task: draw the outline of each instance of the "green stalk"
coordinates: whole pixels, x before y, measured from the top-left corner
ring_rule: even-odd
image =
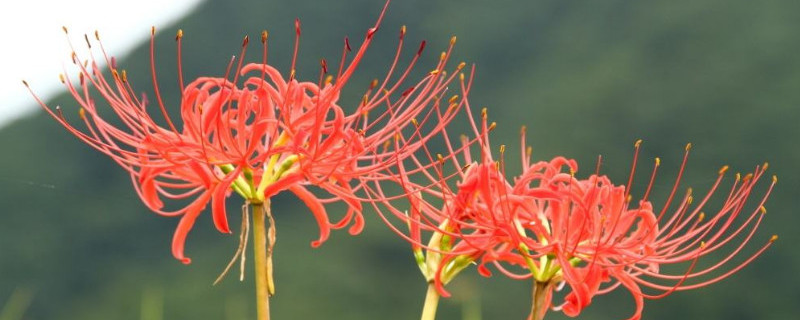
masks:
[[[256,290],[257,320],[269,320],[269,288],[271,283],[268,270],[268,254],[271,258],[271,252],[268,253],[267,241],[266,220],[267,211],[264,209],[270,205],[268,201],[262,204],[252,204],[253,214],[254,255]]]
[[[422,313],[421,320],[434,320],[435,318],[437,308],[439,299],[439,294],[433,282],[429,282],[426,296],[424,304]]]
[[[542,282],[534,280],[534,283],[532,291],[532,302],[530,319],[535,320],[543,320],[545,315],[547,306],[546,307],[545,303],[547,292],[550,288],[551,282]]]

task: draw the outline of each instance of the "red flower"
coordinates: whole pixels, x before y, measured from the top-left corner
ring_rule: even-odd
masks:
[[[224,77],[200,77],[184,87],[181,74],[180,79],[182,92],[180,110],[182,127],[177,126],[169,116],[158,89],[154,61],[151,65],[155,93],[160,112],[154,117],[146,108],[148,99],[138,98],[127,79],[126,71],[118,69],[114,60],[102,52],[104,61],[110,68],[112,79],[107,79],[100,64],[93,58],[85,65],[73,54],[73,60],[79,69],[79,86],[74,86],[68,77],[62,76],[62,81],[81,107],[79,113],[86,127],[82,130],[67,121],[59,109],[51,110],[37,97],[38,101],[51,116],[79,139],[107,155],[129,172],[138,195],[150,209],[162,215],[182,216],[173,239],[173,255],[185,263],[191,262],[184,255],[184,242],[196,219],[210,201],[214,224],[220,232],[230,233],[224,201],[233,190],[252,203],[262,203],[281,191],[290,190],[307,205],[319,224],[320,236],[312,245],[317,246],[326,240],[331,228],[342,228],[351,224],[350,233],[356,234],[363,228],[361,178],[373,172],[385,169],[404,159],[447,125],[465,103],[464,98],[451,100],[446,109],[441,108],[439,100],[465,64],[460,63],[450,75],[445,70],[455,38],[434,69],[411,87],[401,87],[425,47],[424,40],[406,68],[398,67],[404,41],[405,27],[401,28],[397,53],[383,80],[374,80],[359,104],[348,109],[339,105],[339,98],[372,41],[384,12],[375,25],[367,31],[364,41],[347,63],[351,48],[346,37],[339,71],[329,76],[327,62],[322,59],[319,81],[307,82],[296,80],[295,63],[301,24],[296,20],[296,42],[291,71],[286,75],[267,64],[267,32],[262,32],[263,56],[259,63],[243,64],[248,40],[245,36],[239,61],[232,59]],[[341,221],[331,223],[324,205],[341,200],[350,208]],[[110,121],[103,119],[109,115],[98,111],[92,94],[99,94],[109,105],[117,119]],[[171,210],[165,209],[164,199],[185,199],[184,206]],[[410,137],[390,148],[381,147],[396,136],[411,132]],[[177,31],[179,76],[182,31]],[[320,198],[311,186],[325,191],[330,197]],[[155,32],[153,28],[151,39],[151,61],[153,61]],[[464,97],[468,87],[460,74]],[[158,125],[161,116],[168,126]]]
[[[401,210],[399,205],[386,200],[383,206],[411,228],[410,235],[402,235],[411,242],[423,273],[438,286],[440,293],[448,295],[442,286],[473,261],[478,262],[478,271],[485,276],[490,276],[489,264],[513,279],[533,279],[535,290],[544,290],[534,295],[533,319],[542,319],[548,307],[576,317],[591,301],[594,296],[612,291],[621,285],[631,292],[636,302],[636,311],[630,319],[640,319],[644,298],[657,299],[675,291],[694,289],[714,283],[728,277],[750,263],[775,241],[776,236],[741,262],[733,262],[753,236],[763,217],[765,203],[775,183],[775,177],[760,200],[747,201],[768,166],[760,166],[743,178],[737,173],[731,189],[718,199],[713,197],[722,182],[728,167],[723,167],[713,185],[700,201],[694,201],[691,187],[677,205],[673,204],[688,157],[689,145],[672,191],[660,211],[655,211],[649,197],[659,163],[657,158],[649,184],[640,200],[631,205],[630,187],[613,184],[608,177],[596,173],[585,179],[575,178],[578,167],[574,160],[558,157],[548,162],[530,163],[530,149],[522,153],[522,174],[510,181],[505,179],[503,161],[492,160],[487,140],[480,139],[481,158],[474,162],[465,152],[468,167],[465,171],[453,155],[457,188],[451,188],[441,162],[427,176],[431,182],[427,184],[415,184],[403,173],[413,171],[400,167],[401,177],[395,182],[402,186],[410,203],[408,210]],[[563,302],[553,303],[553,292],[569,286]],[[663,271],[669,265],[684,266],[683,271],[676,273]],[[422,242],[421,233],[432,232],[431,240],[427,245]],[[711,263],[697,263],[705,258],[715,260]],[[627,185],[632,185],[635,164]],[[648,288],[658,292],[654,294],[643,292]],[[710,203],[720,204],[712,209]],[[522,150],[527,150],[523,139]]]

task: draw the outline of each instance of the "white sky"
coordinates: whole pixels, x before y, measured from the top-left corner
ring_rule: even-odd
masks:
[[[70,50],[61,26],[66,26],[76,47],[85,47],[84,33],[90,34],[90,40],[95,30],[99,31],[104,47],[115,56],[123,56],[136,45],[149,37],[151,25],[164,30],[173,21],[190,11],[201,0],[148,0],[126,1],[104,0],[27,0],[23,1],[1,1],[0,6],[0,89],[0,127],[19,117],[39,110],[34,101],[20,80],[25,79],[41,98],[47,100],[62,88],[58,76],[69,63]]]

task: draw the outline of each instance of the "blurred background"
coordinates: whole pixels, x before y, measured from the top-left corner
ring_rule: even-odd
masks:
[[[769,213],[740,261],[777,233],[781,238],[763,256],[736,275],[714,285],[645,302],[644,319],[795,319],[800,312],[800,257],[793,243],[800,243],[800,218],[791,202],[800,196],[800,147],[800,57],[800,1],[789,0],[577,1],[549,0],[517,1],[406,0],[393,2],[371,49],[341,103],[356,104],[371,79],[383,75],[394,53],[400,25],[408,25],[406,59],[415,53],[417,41],[429,41],[417,71],[430,70],[453,34],[458,36],[454,60],[476,65],[476,77],[470,99],[474,107],[488,106],[490,118],[498,123],[493,144],[509,144],[509,154],[516,156],[520,126],[526,125],[534,159],[546,160],[558,154],[579,160],[581,177],[592,174],[598,154],[603,156],[602,171],[620,183],[626,182],[635,139],[643,139],[642,162],[648,169],[653,157],[661,157],[662,169],[654,190],[656,208],[669,191],[687,141],[694,145],[683,187],[693,186],[698,194],[711,184],[723,164],[743,173],[766,161],[780,180],[767,205]],[[234,273],[217,286],[210,285],[236,250],[239,236],[218,234],[208,214],[199,220],[188,239],[186,252],[194,261],[187,266],[172,258],[169,247],[176,220],[149,213],[134,193],[128,175],[109,159],[80,142],[40,111],[0,128],[0,302],[2,320],[35,319],[253,319],[254,313],[251,266],[242,284]],[[407,246],[368,211],[366,230],[356,238],[341,230],[317,250],[308,245],[318,234],[311,213],[292,196],[278,195],[272,202],[279,232],[274,261],[277,292],[271,303],[274,319],[418,319],[426,286]],[[338,62],[345,34],[356,47],[379,14],[383,1],[242,0],[202,2],[171,25],[159,25],[156,47],[161,89],[168,105],[178,108],[174,37],[177,28],[184,29],[184,67],[186,80],[202,75],[222,76],[230,56],[238,54],[244,34],[257,40],[262,29],[270,30],[270,63],[288,73],[294,35],[293,19],[300,17],[303,27],[298,67],[300,78],[316,79],[320,57]],[[525,319],[530,305],[530,284],[496,275],[487,279],[469,269],[448,286],[455,295],[440,302],[439,319]],[[625,319],[633,312],[633,301],[623,289],[596,298],[580,317],[584,319]],[[117,59],[136,89],[152,96],[146,41]],[[62,106],[68,118],[78,121],[76,103],[62,93],[47,103]],[[231,226],[238,226],[238,197],[229,198]],[[69,57],[66,44],[48,47]],[[56,83],[60,69],[52,69],[51,84]],[[560,313],[551,313],[547,319],[565,319]],[[247,57],[260,59],[254,46]],[[518,170],[516,161],[509,161],[509,171]],[[19,84],[18,95],[28,95]],[[633,187],[644,189],[644,180]]]

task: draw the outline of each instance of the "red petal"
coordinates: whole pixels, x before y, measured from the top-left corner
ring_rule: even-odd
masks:
[[[352,235],[358,235],[363,229],[365,225],[365,222],[363,216],[359,210],[355,210],[355,216],[353,225],[348,229],[348,232]]]
[[[192,260],[184,256],[184,247],[187,236],[197,218],[206,206],[210,196],[210,192],[205,192],[186,208],[186,212],[179,222],[173,237],[172,246],[172,252],[174,257],[185,264],[189,264]]]
[[[267,199],[280,192],[288,188],[292,185],[304,179],[301,174],[291,174],[289,175],[283,176],[277,181],[271,184],[265,188],[264,194],[264,198]]]
[[[311,211],[315,218],[319,226],[320,232],[320,236],[318,240],[312,241],[311,246],[316,248],[329,238],[330,230],[330,225],[326,211],[322,203],[310,192],[301,186],[293,185],[288,189],[293,192],[296,196],[302,200]]]
[[[160,199],[157,193],[156,180],[157,174],[153,173],[154,170],[145,168],[143,168],[141,174],[141,178],[139,179],[139,183],[141,191],[141,198],[144,203],[149,207],[157,210],[163,208],[163,203]]]
[[[225,201],[228,192],[232,182],[239,174],[239,170],[234,170],[219,183],[215,186],[212,197],[212,217],[216,228],[223,233],[231,233],[227,219]]]

